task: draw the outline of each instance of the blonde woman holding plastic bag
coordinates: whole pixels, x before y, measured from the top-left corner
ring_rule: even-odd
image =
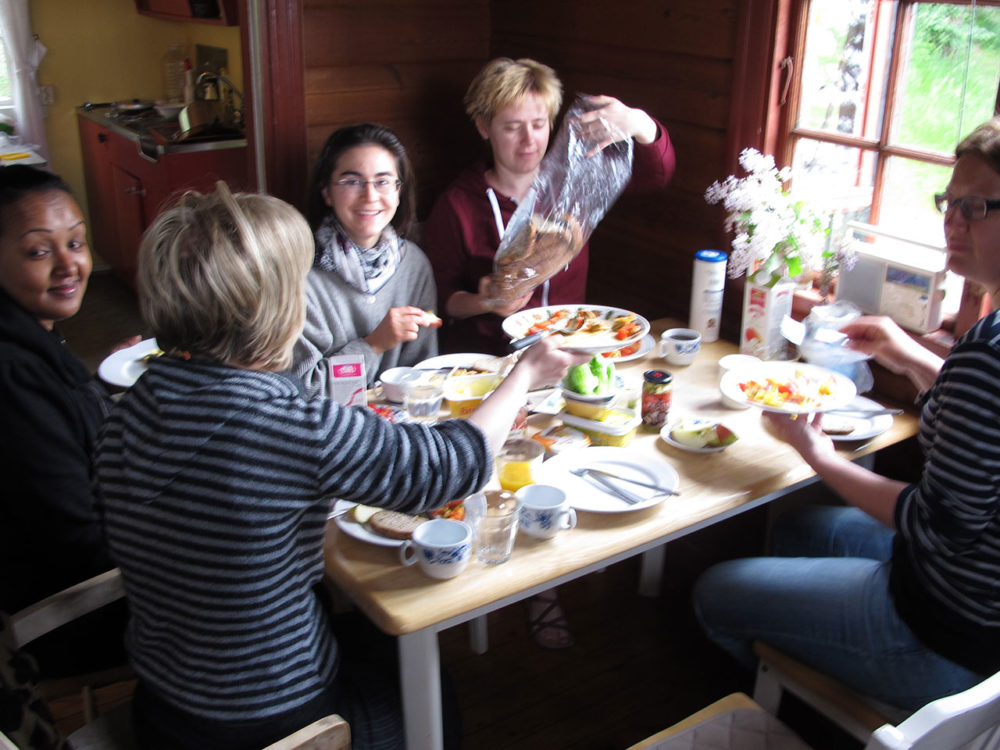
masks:
[[[433,265],[438,294],[438,309],[445,321],[440,343],[442,352],[507,353],[507,340],[500,327],[503,318],[525,307],[585,302],[589,249],[586,242],[565,269],[526,295],[499,303],[489,289],[497,249],[514,212],[528,194],[539,173],[562,101],[562,85],[552,68],[530,59],[497,58],[486,65],[472,81],[465,97],[466,111],[490,150],[490,159],[467,168],[437,200],[425,228],[425,250]],[[628,190],[653,190],[667,186],[674,172],[675,155],[667,130],[643,110],[630,107],[610,96],[587,97],[591,110],[578,117],[579,132],[594,145],[591,154],[629,137],[635,141],[634,172]]]

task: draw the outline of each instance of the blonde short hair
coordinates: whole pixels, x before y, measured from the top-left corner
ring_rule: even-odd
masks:
[[[245,367],[273,370],[286,369],[290,364],[292,348],[305,322],[305,281],[314,253],[313,236],[303,216],[287,203],[267,195],[232,192],[220,181],[212,194],[186,193],[175,206],[164,211],[145,232],[139,252],[138,287],[141,312],[163,350]]]
[[[502,56],[487,63],[471,82],[464,99],[467,113],[474,123],[481,119],[487,126],[499,111],[521,101],[528,93],[538,94],[549,110],[549,125],[553,127],[562,103],[563,90],[561,82],[552,68],[529,58],[514,60]]]

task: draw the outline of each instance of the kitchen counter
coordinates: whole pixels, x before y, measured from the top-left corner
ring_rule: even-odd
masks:
[[[76,108],[79,117],[88,119],[137,144],[138,150],[145,158],[155,160],[162,155],[243,148],[248,145],[245,137],[197,136],[191,139],[177,140],[173,137],[179,128],[177,118],[161,118],[153,109],[146,115],[140,116],[130,115],[126,116],[114,115],[111,105],[86,105]]]

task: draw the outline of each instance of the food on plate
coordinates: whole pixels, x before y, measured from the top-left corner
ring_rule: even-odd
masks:
[[[630,356],[636,353],[640,348],[642,343],[641,340],[617,350],[607,352],[603,352],[601,356],[612,359]]]
[[[832,417],[828,415],[824,415],[822,419],[821,426],[823,432],[832,436],[845,436],[855,431],[856,425],[851,420],[842,418]]]
[[[613,363],[605,360],[598,355],[594,355],[588,363],[571,367],[567,373],[563,382],[566,388],[571,391],[583,395],[605,395],[613,393],[615,389],[615,369]]]
[[[156,348],[151,351],[138,359],[139,362],[147,363],[156,358],[163,356],[165,352],[158,348]]]
[[[562,346],[569,348],[590,348],[617,351],[622,349],[622,345],[640,347],[643,334],[648,330],[648,323],[635,313],[606,308],[596,309],[582,306],[576,309],[564,307],[553,309],[539,308],[517,313],[506,320],[503,328],[511,337],[516,339],[548,331],[556,333],[562,337]]]
[[[411,538],[413,531],[428,519],[390,510],[381,509],[371,515],[367,522],[368,527],[375,533],[385,537],[400,540],[405,540]]]
[[[432,311],[425,310],[423,317],[423,325],[429,327],[440,327],[444,321]]]
[[[379,512],[383,509],[377,507],[360,504],[353,506],[351,512],[351,516],[356,523],[366,524],[374,514]]]
[[[377,404],[369,402],[368,407],[374,411],[380,416],[392,422],[396,422],[400,420],[403,413],[399,409],[395,407]]]
[[[555,455],[563,451],[586,447],[591,444],[589,437],[578,429],[562,424],[557,424],[533,435],[531,439],[542,444],[549,455]]]
[[[545,218],[535,214],[529,223],[524,224],[508,246],[498,253],[494,271],[490,283],[490,294],[494,299],[513,300],[529,293],[568,264],[582,248],[584,242],[583,231],[579,221],[570,214],[557,218]]]
[[[791,380],[780,380],[770,377],[763,378],[763,382],[753,379],[738,384],[748,400],[761,405],[779,408],[787,407],[808,408],[817,408],[836,395],[836,383],[832,375],[821,381],[814,380],[797,368]]]
[[[457,499],[449,502],[441,508],[432,511],[431,516],[437,518],[447,518],[452,520],[461,521],[465,520],[466,512],[464,505],[464,499]]]
[[[736,442],[739,438],[732,430],[721,423],[713,420],[699,419],[681,419],[669,432],[671,439],[681,445],[695,449],[724,447]]]

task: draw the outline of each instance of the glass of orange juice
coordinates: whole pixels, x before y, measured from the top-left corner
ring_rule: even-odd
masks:
[[[496,471],[498,480],[502,488],[511,492],[515,492],[522,487],[535,482],[535,477],[543,459],[544,447],[539,443],[533,440],[525,438],[512,438],[507,440],[496,456]]]

